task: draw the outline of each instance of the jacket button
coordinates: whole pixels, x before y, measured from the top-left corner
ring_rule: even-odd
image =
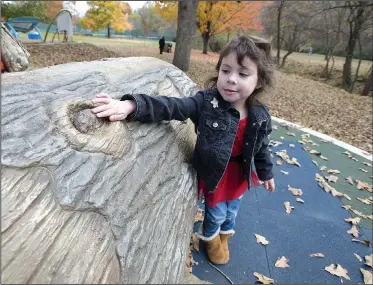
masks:
[[[218,127],[218,123],[216,122],[214,122],[213,125],[214,128]]]

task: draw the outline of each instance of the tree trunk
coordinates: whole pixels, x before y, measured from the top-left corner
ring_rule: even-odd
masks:
[[[361,95],[366,96],[370,95],[369,94],[373,89],[373,65],[370,69],[370,72],[366,80],[364,88],[361,94]]]
[[[277,26],[277,61],[277,65],[279,68],[280,64],[280,60],[281,42],[281,16],[284,3],[284,1],[281,1],[278,9]]]
[[[176,46],[173,60],[173,64],[180,69],[184,71],[188,71],[189,67],[191,48],[192,38],[195,32],[196,25],[195,24],[197,10],[198,4],[198,0],[180,0],[178,3],[178,20],[176,42]]]
[[[1,57],[3,62],[5,66],[5,70],[9,72],[16,72],[25,70],[29,65],[29,59],[30,55],[26,49],[21,42],[14,37],[1,22]]]
[[[111,24],[108,24],[107,29],[107,36],[109,40],[111,38],[110,25]]]
[[[197,92],[197,87],[187,76],[171,64],[154,58],[131,57],[101,61],[77,62],[17,73],[2,74],[1,111],[2,126],[1,179],[1,210],[2,284],[106,284],[178,284],[183,282],[185,264],[197,206],[197,180],[190,162],[195,142],[194,126],[189,120],[185,123],[177,121],[143,124],[136,122],[110,122],[93,116],[91,98],[98,92],[109,91],[114,99],[119,99],[122,94],[137,92],[184,98]]]
[[[203,42],[203,54],[207,54],[208,52],[207,53],[208,49],[209,35],[206,31],[205,33],[202,34]]]
[[[347,91],[349,91],[351,87],[352,81],[351,75],[353,55],[357,40],[360,36],[360,32],[363,20],[364,6],[358,6],[356,13],[353,17],[350,22],[350,32],[348,44],[346,50],[346,55],[345,62],[343,66],[342,83],[342,87]],[[359,1],[360,5],[366,5],[363,1]]]
[[[356,82],[358,79],[359,72],[361,63],[362,59],[361,61],[362,53],[362,48],[361,44],[360,37],[356,40],[358,40],[359,48],[359,60],[355,75],[355,76],[352,82],[350,87],[349,92],[352,93],[355,86]]]
[[[289,55],[293,53],[293,52],[294,51],[291,50],[287,51],[287,52],[283,58],[282,61],[280,68],[280,69],[284,67],[286,59]]]

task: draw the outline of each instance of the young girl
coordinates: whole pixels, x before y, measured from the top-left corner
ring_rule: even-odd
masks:
[[[258,185],[258,178],[264,182],[264,188],[271,192],[275,190],[271,159],[268,147],[269,141],[268,137],[271,132],[271,117],[266,107],[258,101],[258,97],[267,87],[272,85],[273,77],[273,70],[271,48],[268,42],[260,38],[240,36],[228,43],[221,52],[216,68],[218,75],[208,81],[212,88],[200,91],[192,97],[180,98],[162,96],[152,97],[144,94],[130,95],[124,95],[120,101],[112,99],[108,96],[103,94],[98,94],[92,103],[101,104],[91,110],[98,117],[108,117],[112,121],[125,120],[135,120],[143,122],[155,122],[165,120],[185,120],[189,118],[193,121],[197,128],[197,140],[194,152],[193,165],[198,174],[200,190],[204,191],[205,199],[205,218],[203,224],[203,232],[199,234],[200,238],[206,242],[206,249],[211,262],[217,264],[224,264],[229,260],[228,238],[233,235],[236,216],[239,209],[241,199],[245,191],[253,185]],[[258,177],[252,169],[254,163]]]

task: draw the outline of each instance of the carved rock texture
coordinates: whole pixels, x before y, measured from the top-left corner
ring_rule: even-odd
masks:
[[[172,65],[155,58],[142,57],[109,59],[100,61],[72,63],[29,71],[4,74],[2,78],[1,106],[2,126],[2,187],[1,259],[2,283],[159,283],[183,283],[186,255],[193,223],[197,197],[196,176],[189,162],[195,141],[194,126],[190,121],[182,122],[175,121],[146,124],[135,122],[111,122],[93,117],[88,110],[92,108],[91,98],[102,91],[118,99],[124,94],[145,93],[154,96],[191,96],[197,91],[196,85],[181,71]]]

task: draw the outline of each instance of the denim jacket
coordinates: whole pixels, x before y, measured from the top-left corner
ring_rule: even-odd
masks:
[[[120,100],[136,100],[136,110],[126,119],[144,122],[158,122],[164,120],[176,120],[183,121],[190,118],[196,126],[197,139],[193,157],[193,166],[209,191],[213,193],[222,177],[230,159],[233,145],[238,128],[240,113],[232,107],[230,103],[224,100],[216,88],[198,91],[194,96],[181,98],[162,96],[154,97],[142,94],[130,95],[124,95]],[[253,163],[260,180],[265,181],[273,178],[273,165],[268,147],[269,141],[268,137],[272,130],[270,113],[265,105],[249,105],[248,110],[248,119],[244,135],[244,144],[241,162],[243,167],[243,171],[250,187],[251,183],[250,179]]]

